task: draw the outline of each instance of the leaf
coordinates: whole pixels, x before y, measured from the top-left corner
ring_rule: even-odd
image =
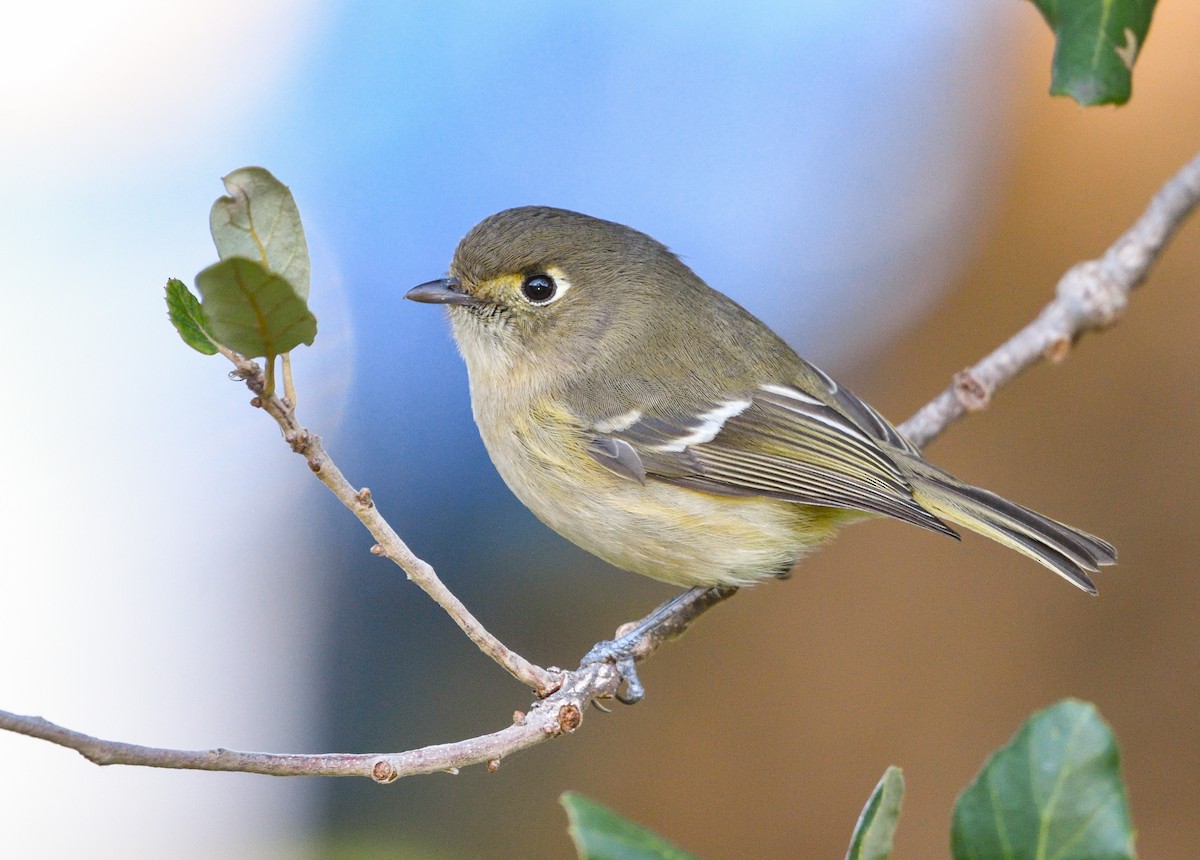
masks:
[[[215,201],[210,213],[210,229],[220,258],[242,257],[259,262],[264,268],[285,278],[293,287],[300,298],[307,300],[310,287],[310,262],[307,244],[298,208],[289,189],[263,167],[243,167],[222,178],[229,195],[220,197]]]
[[[1123,104],[1130,99],[1132,69],[1146,39],[1156,0],[1033,0],[1056,37],[1050,93],[1054,95],[1068,95],[1082,105]]]
[[[200,303],[181,280],[172,278],[167,281],[165,292],[169,318],[184,342],[197,351],[206,355],[213,355],[219,350],[205,332],[206,322]]]
[[[270,360],[302,343],[311,345],[316,335],[316,319],[288,281],[279,275],[266,270],[256,261],[233,256],[207,268],[196,275],[196,285],[202,297],[202,311],[207,322],[207,330],[216,341],[248,357],[265,357]]]
[[[568,831],[575,843],[580,860],[695,860],[692,856],[648,830],[634,823],[590,799],[574,792],[565,792],[559,799],[566,810],[570,821]]]
[[[845,860],[888,860],[892,853],[894,836],[900,814],[904,788],[904,782],[901,769],[895,766],[889,766],[870,796],[858,820]]]
[[[1117,747],[1111,731],[1092,704],[1068,699],[1031,716],[1007,745],[996,751],[956,802],[951,835],[953,857],[958,860],[1126,860],[1134,858],[1133,831],[1125,787],[1120,774]]]

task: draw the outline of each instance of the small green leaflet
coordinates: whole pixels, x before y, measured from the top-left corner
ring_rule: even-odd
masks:
[[[169,318],[184,342],[197,351],[206,355],[213,355],[219,350],[205,332],[206,322],[200,303],[182,281],[172,278],[167,281],[165,292]]]
[[[692,856],[653,833],[595,802],[575,792],[566,792],[559,798],[569,817],[569,832],[575,844],[580,860],[696,860]]]
[[[1092,704],[1069,699],[1032,715],[1005,746],[996,751],[955,803],[951,837],[953,858],[960,860],[1134,860],[1133,830],[1124,784],[1121,777],[1115,738]]]
[[[202,308],[208,331],[217,342],[248,357],[265,357],[269,361],[301,344],[311,345],[316,336],[317,322],[305,303],[286,279],[265,269],[255,260],[233,257],[206,268],[196,276],[196,284],[202,298]]]
[[[1050,91],[1051,95],[1068,95],[1081,105],[1124,104],[1130,99],[1133,66],[1145,43],[1156,0],[1033,0],[1055,35],[1056,42]]]
[[[892,853],[894,836],[899,817],[904,790],[904,782],[901,770],[895,766],[889,766],[872,793],[859,818],[845,860],[888,860]]]
[[[310,284],[310,266],[307,244],[297,207],[289,189],[263,168],[248,167],[233,171],[223,179],[228,195],[217,199],[210,212],[210,229],[221,261],[199,273],[195,279],[201,302],[180,282],[172,278],[167,285],[168,316],[185,342],[202,353],[212,354],[224,347],[251,358],[266,357],[264,394],[274,393],[275,356],[284,355],[285,387],[291,383],[287,353],[301,343],[312,345],[318,325],[306,302]]]
[[[263,167],[242,167],[222,178],[229,196],[218,197],[210,212],[210,230],[220,258],[242,257],[258,261],[263,267],[287,280],[301,299],[307,300],[310,287],[310,264],[308,248],[298,208],[289,189]]]

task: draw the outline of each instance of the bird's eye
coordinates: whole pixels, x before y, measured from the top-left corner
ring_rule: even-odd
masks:
[[[547,274],[533,274],[525,277],[522,282],[521,289],[523,294],[531,303],[540,305],[548,303],[555,298],[558,287],[554,279]]]

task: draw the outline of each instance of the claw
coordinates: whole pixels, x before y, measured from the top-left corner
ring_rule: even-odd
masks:
[[[623,704],[630,705],[635,704],[643,699],[645,695],[645,689],[638,676],[634,659],[630,655],[618,660],[615,665],[621,678],[624,682],[624,693],[618,691],[616,698]]]
[[[623,639],[599,642],[581,660],[581,665],[600,663],[611,663],[616,669],[624,688],[616,694],[617,700],[624,704],[635,704],[645,697],[645,689],[638,676],[635,660]]]

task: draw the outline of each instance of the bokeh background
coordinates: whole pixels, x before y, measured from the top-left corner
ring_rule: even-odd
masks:
[[[297,356],[302,416],[416,549],[504,641],[541,664],[572,664],[592,643],[672,592],[588,558],[535,522],[495,477],[470,420],[465,374],[438,311],[401,302],[405,288],[443,273],[458,236],[492,210],[533,202],[569,207],[632,224],[669,243],[705,278],[755,311],[811,358],[898,422],[1039,310],[1067,266],[1101,252],[1200,142],[1200,16],[1185,3],[1162,3],[1138,67],[1130,106],[1087,110],[1045,95],[1052,42],[1032,6],[996,1],[760,5],[751,10],[677,3],[579,8],[550,3],[212,2],[192,7],[130,2],[44,4],[9,14],[0,41],[0,238],[0,439],[6,467],[0,493],[0,704],[103,736],[160,745],[314,751],[402,749],[496,729],[529,700],[394,569],[367,554],[369,537],[324,494],[218,362],[186,351],[166,324],[160,285],[213,262],[206,212],[228,170],[262,163],[293,187],[310,234],[320,338]],[[897,857],[945,856],[953,797],[1029,712],[1068,695],[1094,700],[1119,734],[1142,856],[1187,856],[1199,839],[1200,580],[1197,489],[1200,227],[1189,223],[1113,331],[1085,339],[1063,365],[1038,368],[930,448],[930,458],[966,478],[1111,539],[1122,552],[1092,601],[1017,555],[977,538],[958,544],[891,522],[856,526],[785,581],[741,594],[644,667],[647,701],[607,716],[592,712],[577,735],[519,755],[489,776],[480,768],[393,785],[95,767],[66,750],[0,735],[0,854],[47,857],[572,857],[556,797],[567,788],[590,794],[706,857],[841,857],[860,806],[887,764],[902,764],[909,782]]]

